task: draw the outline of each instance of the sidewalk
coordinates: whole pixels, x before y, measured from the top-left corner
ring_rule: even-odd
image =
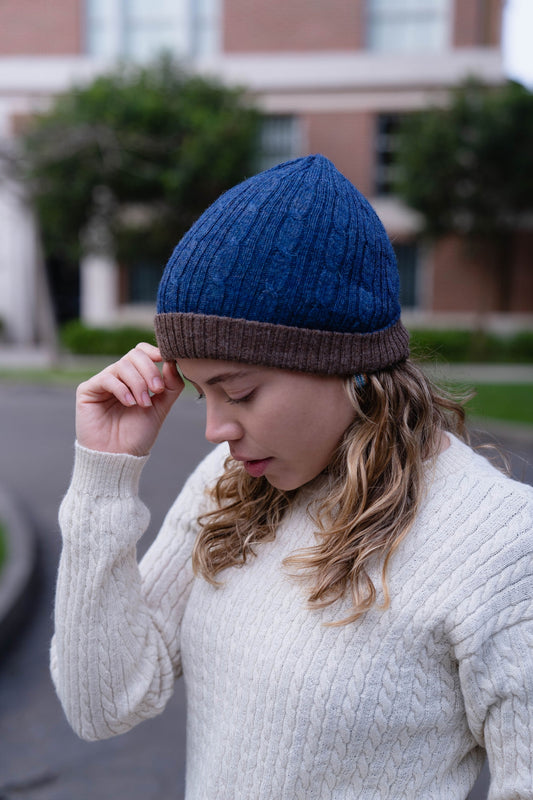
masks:
[[[19,347],[0,345],[0,369],[23,371],[54,369],[75,370],[93,369],[98,371],[114,361],[113,356],[91,355],[74,355],[44,347]]]
[[[20,369],[47,368],[53,365],[56,361],[57,357],[54,351],[48,348],[42,347],[29,347],[0,345],[0,368],[9,369]]]
[[[423,368],[429,376],[436,380],[450,380],[462,382],[468,385],[474,385],[478,383],[533,383],[533,364],[489,364],[477,363],[473,364],[445,363],[423,363]]]

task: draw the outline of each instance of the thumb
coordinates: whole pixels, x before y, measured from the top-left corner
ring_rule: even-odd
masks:
[[[162,370],[162,376],[164,384],[164,390],[152,397],[152,402],[159,412],[166,416],[174,403],[180,395],[183,390],[185,385],[183,380],[178,372],[175,362],[164,362]]]

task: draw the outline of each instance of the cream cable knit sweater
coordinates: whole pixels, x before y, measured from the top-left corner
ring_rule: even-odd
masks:
[[[204,487],[218,475],[226,450],[219,447],[197,468],[171,510],[157,539],[138,569],[134,546],[148,523],[148,512],[137,496],[138,479],[145,459],[98,453],[78,448],[72,484],[59,512],[64,541],[57,590],[55,635],[52,647],[52,675],[70,723],[79,735],[90,740],[119,734],[163,709],[182,670],[188,695],[187,800],[327,800],[443,799],[465,798],[480,768],[486,747],[492,774],[491,800],[533,798],[533,586],[532,527],[533,490],[506,478],[454,438],[429,475],[430,488],[415,525],[390,563],[391,607],[385,611],[374,608],[355,624],[327,628],[321,623],[341,617],[342,607],[308,611],[302,588],[287,577],[280,564],[287,554],[313,542],[313,527],[305,510],[312,496],[306,488],[272,542],[261,544],[247,566],[223,572],[224,587],[217,589],[191,574],[190,557],[199,506],[205,503]]]

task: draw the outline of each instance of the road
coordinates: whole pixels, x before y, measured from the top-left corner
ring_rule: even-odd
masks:
[[[175,695],[166,713],[125,735],[109,741],[89,744],[79,740],[68,727],[50,681],[48,670],[48,648],[52,627],[51,616],[55,578],[60,548],[56,511],[69,480],[72,458],[74,390],[70,388],[25,386],[0,383],[0,481],[15,493],[30,515],[39,539],[42,571],[41,586],[35,599],[37,609],[24,634],[0,665],[0,799],[29,798],[37,800],[123,800],[178,800],[183,796],[184,774],[184,727],[185,707],[181,681],[177,683]],[[142,543],[145,548],[161,524],[165,512],[187,475],[210,446],[203,439],[203,407],[192,398],[185,398],[173,411],[145,469],[141,490],[143,498],[152,510],[151,526]]]
[[[60,546],[56,511],[69,480],[72,457],[74,388],[51,386],[37,387],[0,381],[0,482],[14,493],[32,520],[40,545],[41,580],[35,596],[35,612],[21,636],[0,662],[0,800],[108,800],[179,800],[183,797],[184,775],[184,729],[185,707],[182,683],[178,682],[174,697],[162,716],[143,724],[127,734],[105,742],[87,743],[80,741],[68,727],[51,684],[48,671],[48,649],[52,628],[51,616],[55,576]],[[203,440],[203,406],[190,397],[182,398],[174,408],[142,477],[141,495],[153,513],[150,528],[143,541],[143,549],[149,544],[185,477],[210,446]],[[517,440],[508,442],[517,455],[513,458],[514,473],[533,484],[533,443]],[[486,795],[480,788],[471,795],[471,800],[480,800]]]

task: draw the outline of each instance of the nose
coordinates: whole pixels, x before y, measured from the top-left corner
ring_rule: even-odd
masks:
[[[219,444],[223,442],[237,441],[242,437],[243,431],[239,422],[234,418],[231,407],[225,403],[211,402],[208,401],[206,405],[206,419],[205,438],[210,442],[214,444]]]

